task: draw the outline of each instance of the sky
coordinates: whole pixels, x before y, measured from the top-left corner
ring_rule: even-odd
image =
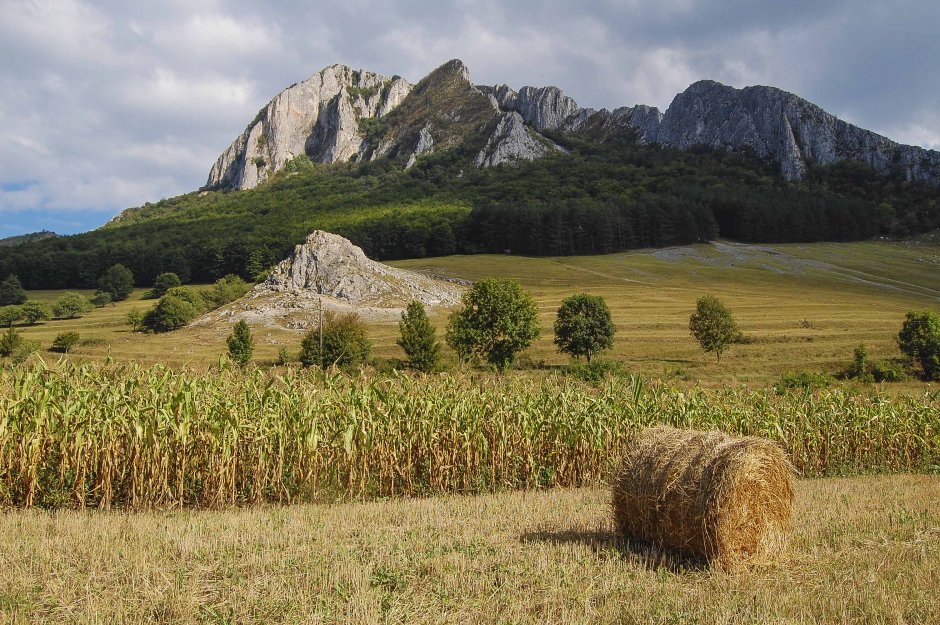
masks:
[[[642,103],[666,109],[674,96],[698,79],[712,79],[738,87],[756,84],[772,85],[796,93],[840,117],[904,143],[940,150],[940,1],[790,0],[527,1],[447,0],[324,3],[308,1],[192,0],[0,0],[0,237],[46,229],[65,234],[96,228],[125,208],[192,191],[203,185],[214,160],[277,92],[335,62],[415,81],[451,58],[462,58],[476,84],[557,85],[582,106],[614,108]]]

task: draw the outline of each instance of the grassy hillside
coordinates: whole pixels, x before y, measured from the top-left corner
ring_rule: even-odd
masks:
[[[534,294],[540,307],[543,336],[527,354],[530,361],[553,366],[568,362],[552,346],[551,328],[560,300],[574,292],[585,291],[607,297],[618,328],[614,349],[601,357],[623,361],[629,370],[677,381],[770,383],[789,370],[837,371],[849,363],[855,346],[865,342],[875,358],[898,356],[894,339],[908,309],[940,308],[940,243],[928,240],[918,243],[855,243],[765,246],[748,246],[724,243],[596,256],[539,258],[493,255],[448,257],[394,262],[398,266],[473,280],[489,276],[515,277]],[[224,351],[229,327],[190,328],[164,335],[135,335],[122,321],[128,310],[152,305],[139,299],[144,291],[137,290],[128,301],[96,310],[78,320],[54,321],[23,329],[24,335],[48,347],[56,333],[73,329],[96,344],[78,347],[75,356],[208,366]],[[706,293],[716,293],[735,314],[748,343],[733,346],[719,366],[701,351],[688,333],[688,320],[697,298]],[[272,362],[281,344],[296,352],[303,332],[256,328],[256,360]],[[379,357],[402,357],[396,344],[396,323],[375,324],[369,329]],[[431,316],[442,334],[447,311],[438,311]],[[33,292],[32,297],[53,299],[56,293]]]
[[[730,575],[692,568],[646,546],[621,541],[613,534],[606,489],[558,490],[339,505],[155,513],[11,512],[0,516],[0,621],[7,623],[69,622],[74,623],[520,623],[940,623],[940,580],[940,480],[935,476],[887,476],[800,481],[796,489],[794,538],[786,562],[771,568]]]

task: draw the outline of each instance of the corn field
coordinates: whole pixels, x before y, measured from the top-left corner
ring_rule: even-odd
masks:
[[[645,384],[640,377],[613,378],[596,388],[561,376],[537,380],[466,375],[353,377],[298,370],[275,372],[228,368],[207,372],[184,371],[161,366],[59,363],[51,366],[40,361],[0,371],[0,507],[127,507],[224,506],[263,502],[289,502],[599,484],[605,481],[627,436],[644,426],[657,423],[767,437],[783,444],[800,474],[811,476],[874,472],[940,471],[940,394],[933,392],[916,397],[850,393],[839,389],[781,395],[742,388],[676,390],[663,383]]]

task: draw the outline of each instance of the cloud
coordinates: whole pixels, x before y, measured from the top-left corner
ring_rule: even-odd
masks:
[[[640,103],[666,108],[675,94],[697,79],[711,78],[736,86],[767,83],[795,92],[839,116],[903,142],[940,148],[940,41],[933,32],[940,21],[940,5],[932,0],[902,0],[896,3],[802,0],[788,2],[744,0],[598,0],[573,3],[562,0],[503,2],[495,0],[396,0],[384,3],[350,0],[330,5],[290,0],[273,5],[244,0],[139,0],[0,0],[0,53],[7,61],[0,68],[0,237],[47,222],[74,230],[95,227],[126,207],[193,190],[203,184],[211,164],[273,95],[335,61],[416,80],[450,58],[462,58],[479,84],[557,85],[584,106],[609,108]]]

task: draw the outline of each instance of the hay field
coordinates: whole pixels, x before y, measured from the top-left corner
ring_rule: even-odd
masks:
[[[529,360],[555,366],[568,362],[553,347],[551,333],[555,312],[563,297],[582,290],[607,297],[618,328],[614,349],[601,357],[623,361],[629,370],[653,376],[714,385],[730,382],[765,384],[793,370],[838,371],[850,361],[855,345],[866,342],[873,358],[898,356],[894,340],[907,310],[929,307],[940,309],[940,242],[930,240],[919,243],[859,243],[757,246],[723,243],[587,257],[537,258],[506,256],[459,256],[394,262],[395,266],[468,279],[499,276],[515,277],[537,297],[544,335],[526,354]],[[136,335],[122,323],[128,310],[152,305],[139,299],[144,290],[137,290],[128,301],[93,311],[81,319],[49,322],[24,330],[24,334],[48,347],[57,332],[73,329],[96,344],[78,347],[75,356],[205,366],[216,362],[230,328],[223,324],[212,328],[191,328],[165,335]],[[719,365],[700,351],[688,332],[688,319],[698,297],[707,292],[716,294],[732,309],[749,344],[733,346]],[[281,343],[297,352],[302,333],[257,328],[256,360],[272,362]],[[402,355],[395,343],[397,325],[390,323],[372,326],[377,355],[394,358]],[[432,319],[443,329],[447,313],[439,311]],[[36,292],[33,297],[51,299],[55,294]]]
[[[639,545],[626,544],[614,537],[606,489],[572,489],[323,506],[261,507],[240,510],[133,513],[19,511],[0,516],[0,623],[244,623],[513,623],[518,624],[573,623],[940,623],[940,477],[896,476],[798,481],[796,486],[794,538],[789,562],[736,575],[691,568]]]

